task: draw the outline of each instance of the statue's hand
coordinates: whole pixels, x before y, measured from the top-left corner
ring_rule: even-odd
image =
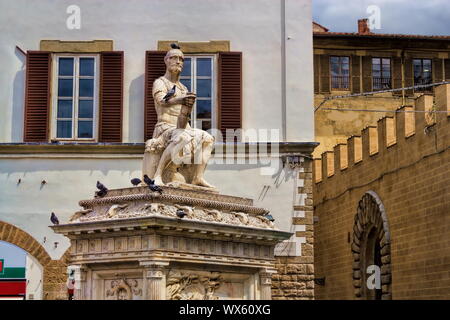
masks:
[[[195,102],[196,98],[196,94],[194,93],[189,93],[185,96],[184,96],[182,104],[188,106],[188,107],[192,107]]]
[[[172,98],[167,102],[172,105],[175,104],[181,104],[186,105],[190,107],[195,103],[196,95],[195,93],[186,93],[188,94],[177,97]]]

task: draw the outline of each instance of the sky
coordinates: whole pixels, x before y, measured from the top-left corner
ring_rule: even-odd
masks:
[[[313,8],[313,20],[327,28],[332,32],[357,32],[357,20],[363,18],[376,17],[373,12],[367,13],[368,6],[375,6],[379,8],[379,15],[380,29],[371,30],[376,33],[392,33],[407,34],[430,35],[450,35],[450,0],[312,0]]]
[[[26,265],[26,259],[27,253],[22,249],[14,245],[7,242],[1,241],[0,242],[0,259],[4,259],[4,267],[25,267]]]

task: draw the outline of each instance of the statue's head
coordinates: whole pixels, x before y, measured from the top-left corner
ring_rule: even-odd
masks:
[[[172,73],[181,73],[183,67],[184,59],[184,55],[182,51],[178,48],[173,48],[167,52],[165,57],[164,59],[166,66],[167,69]]]

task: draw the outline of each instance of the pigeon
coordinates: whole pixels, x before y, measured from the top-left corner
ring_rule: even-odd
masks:
[[[106,195],[108,191],[108,190],[103,184],[98,181],[97,182],[96,187],[100,190],[96,192],[96,194],[98,197],[102,197]]]
[[[264,217],[269,220],[269,221],[274,222],[275,220],[271,214],[266,214]]]
[[[73,269],[70,271],[69,278],[73,278],[74,276],[75,270]]]
[[[170,45],[172,49],[181,49],[179,45],[175,43],[171,43]]]
[[[163,190],[159,187],[160,186],[155,185],[155,181],[151,179],[146,175],[144,175],[144,181],[149,187],[151,191],[162,193]]]
[[[177,217],[180,218],[184,218],[184,216],[188,215],[183,211],[185,210],[180,209],[179,208],[176,212]]]
[[[174,96],[174,95],[176,91],[176,86],[175,84],[169,92],[168,90],[168,93],[164,96],[163,100],[167,103],[169,99],[173,96]]]
[[[138,178],[133,178],[131,181],[132,185],[136,186],[140,184],[142,181]]]
[[[51,222],[55,225],[59,225],[59,221],[57,217],[53,211],[51,214],[51,219],[50,217]]]
[[[148,185],[154,184],[154,180],[152,180],[152,179],[148,177],[149,176],[145,174],[143,177],[144,178],[144,182]]]

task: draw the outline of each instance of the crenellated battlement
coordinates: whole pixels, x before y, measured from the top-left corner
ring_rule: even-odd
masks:
[[[443,85],[435,88],[435,96],[425,94],[415,99],[414,106],[403,106],[397,109],[394,117],[387,116],[379,119],[376,126],[369,126],[364,128],[359,135],[349,137],[346,144],[337,144],[332,150],[324,152],[319,159],[314,159],[315,177],[315,182],[320,183],[342,174],[350,174],[353,167],[365,167],[370,171],[375,162],[381,167],[389,166],[390,168],[420,159],[431,152],[431,149],[437,149],[448,146],[450,141],[449,133],[450,129],[450,85]]]

